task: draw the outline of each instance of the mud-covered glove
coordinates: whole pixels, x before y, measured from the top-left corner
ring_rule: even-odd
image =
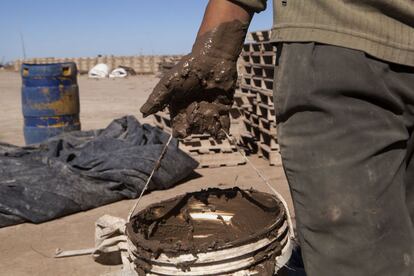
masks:
[[[141,111],[145,117],[168,107],[172,121],[173,135],[177,137],[185,137],[191,134],[197,134],[208,133],[215,137],[220,138],[226,136],[221,130],[229,131],[230,125],[229,111],[233,103],[234,90],[237,79],[237,61],[249,25],[238,21],[224,23],[198,37],[189,55],[183,57],[180,62],[165,75],[156,86],[145,104],[141,107]]]

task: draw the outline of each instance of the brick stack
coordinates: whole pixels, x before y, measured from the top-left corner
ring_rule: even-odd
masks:
[[[159,63],[159,72],[158,77],[163,77],[166,72],[170,70],[181,60],[182,56],[171,56],[170,58],[166,58],[163,62]]]
[[[236,93],[236,102],[242,115],[242,122],[243,130],[241,134],[243,141],[254,141],[259,155],[269,160],[270,165],[281,165],[281,160],[277,140],[275,110],[273,99],[273,79],[276,54],[275,46],[269,41],[270,31],[251,32],[248,36],[248,41],[244,44],[241,56],[241,70],[239,73],[241,80],[240,85]]]
[[[23,62],[28,63],[43,64],[47,63],[66,62],[71,61],[76,63],[79,73],[83,74],[87,74],[89,70],[99,63],[104,63],[108,65],[111,70],[121,66],[132,68],[137,74],[158,74],[162,68],[161,64],[166,64],[167,67],[171,63],[175,62],[182,57],[178,55],[166,55],[160,56],[156,55],[148,56],[117,56],[109,55],[107,56],[90,57],[70,58],[35,58],[24,60],[16,60],[14,63],[14,70],[19,71]]]
[[[226,139],[220,140],[215,140],[210,135],[204,134],[199,135],[192,135],[184,139],[180,139],[179,144],[180,149],[186,152],[200,163],[199,168],[209,168],[225,166],[234,166],[241,165],[246,163],[244,159],[240,154],[235,146]],[[155,114],[154,117],[154,124],[168,133],[171,133],[171,121],[168,112],[163,111]]]

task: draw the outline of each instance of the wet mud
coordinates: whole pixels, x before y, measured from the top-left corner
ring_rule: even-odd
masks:
[[[152,205],[135,215],[127,225],[127,234],[129,238],[136,246],[142,259],[136,262],[137,266],[142,273],[149,270],[151,266],[145,261],[157,257],[162,253],[170,257],[186,254],[194,254],[238,246],[254,242],[265,237],[271,238],[279,229],[280,225],[275,225],[275,221],[282,221],[285,215],[282,204],[271,195],[253,190],[245,191],[237,188],[223,190],[217,189],[211,189],[195,193],[191,193]],[[272,275],[270,271],[274,268],[274,257],[280,254],[281,248],[280,243],[275,243],[255,255],[257,261],[256,270],[264,272],[260,275]],[[180,268],[184,270],[192,264],[180,264]]]
[[[237,20],[224,23],[198,37],[190,54],[182,58],[182,60],[161,79],[148,99],[141,109],[142,113],[147,116],[168,107],[171,114],[173,133],[176,137],[185,137],[191,134],[209,133],[215,137],[222,138],[226,135],[220,130],[223,129],[228,132],[230,126],[229,111],[233,103],[234,91],[237,79],[237,68],[236,64],[247,32],[248,24]]]

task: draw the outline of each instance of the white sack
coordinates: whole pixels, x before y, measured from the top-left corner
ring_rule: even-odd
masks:
[[[89,72],[88,76],[90,77],[88,78],[103,78],[107,77],[109,73],[109,69],[107,65],[102,63],[95,65]]]
[[[113,70],[109,75],[110,78],[123,78],[128,76],[128,75],[127,71],[123,68],[117,68]]]

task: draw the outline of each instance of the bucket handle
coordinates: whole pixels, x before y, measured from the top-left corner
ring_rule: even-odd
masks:
[[[290,235],[290,239],[295,239],[294,229],[290,212],[287,203],[280,193],[275,190],[264,176],[253,164],[247,157],[226,131],[222,130],[231,144],[234,144],[239,153],[252,168],[268,187],[275,195],[277,199],[281,201],[286,211],[287,220],[289,228]],[[140,195],[134,205],[131,209],[128,215],[127,221],[129,222],[138,205],[152,178],[155,172],[159,168],[162,158],[163,158],[170,143],[173,137],[171,133],[169,138],[165,144],[158,159],[155,163],[154,167],[143,189],[142,190]]]
[[[148,187],[149,184],[155,172],[157,171],[161,164],[161,162],[166,152],[169,145],[173,138],[172,132],[168,139],[163,148],[157,161],[155,162],[154,167],[147,180],[146,183],[141,192],[140,195],[136,201],[134,205],[129,212],[127,219],[128,223],[130,221],[131,217],[135,211],[144,193]]]
[[[280,193],[275,190],[269,182],[264,176],[254,165],[247,157],[244,152],[240,149],[236,142],[230,136],[225,130],[222,130],[225,134],[230,143],[234,145],[240,154],[243,158],[263,181],[272,192],[273,192],[277,199],[281,201],[286,211],[287,220],[289,228],[290,236],[291,239],[295,239],[295,237],[293,225],[291,216],[287,203]]]

